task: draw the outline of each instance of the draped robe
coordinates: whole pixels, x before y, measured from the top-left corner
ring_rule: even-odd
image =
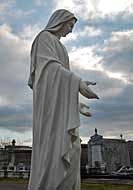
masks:
[[[29,183],[28,190],[80,190],[80,144],[79,131],[78,129],[80,125],[79,113],[78,98],[79,86],[80,78],[75,75],[74,73],[69,70],[69,60],[67,52],[65,48],[60,41],[56,36],[49,32],[44,30],[37,36],[34,42],[31,54],[31,65],[30,70],[29,85],[33,90],[33,134],[32,151],[31,170]]]

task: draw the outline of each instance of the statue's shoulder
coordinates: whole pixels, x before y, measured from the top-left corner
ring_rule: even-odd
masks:
[[[44,30],[42,31],[38,34],[38,40],[36,40],[40,43],[44,43],[48,45],[53,44],[54,44],[54,40],[53,35],[49,32]]]
[[[39,38],[49,40],[51,39],[52,41],[52,37],[53,35],[49,32],[45,30],[41,31],[39,34]]]

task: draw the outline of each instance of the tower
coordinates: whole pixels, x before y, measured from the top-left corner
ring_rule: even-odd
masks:
[[[101,167],[102,161],[102,144],[103,136],[99,135],[98,136],[97,130],[95,127],[95,134],[92,136],[91,137],[90,141],[88,143],[88,147],[90,144],[91,159],[90,157],[91,161],[91,167]]]

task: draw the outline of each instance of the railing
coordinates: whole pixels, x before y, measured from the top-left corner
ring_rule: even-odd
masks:
[[[18,171],[4,170],[0,170],[0,178],[19,178],[28,179],[30,175],[30,171],[25,171],[27,170],[23,171]]]

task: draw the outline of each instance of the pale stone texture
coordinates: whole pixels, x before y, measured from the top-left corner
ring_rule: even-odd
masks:
[[[78,97],[80,78],[69,70],[69,60],[67,52],[65,48],[57,37],[51,33],[54,32],[60,28],[60,23],[63,23],[72,18],[74,18],[74,15],[68,11],[62,10],[62,11],[54,13],[44,31],[40,32],[33,44],[31,54],[31,63],[29,85],[33,90],[33,147],[30,179],[28,189],[31,190],[80,190],[80,143],[78,127],[80,126],[79,111]]]

